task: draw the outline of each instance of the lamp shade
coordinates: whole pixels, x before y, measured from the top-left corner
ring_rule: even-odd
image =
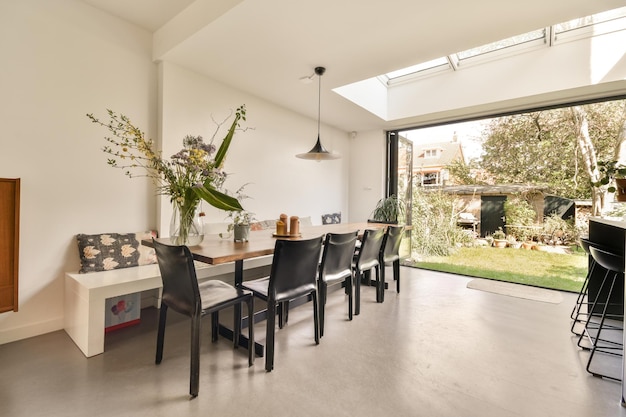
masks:
[[[325,72],[325,67],[315,67],[315,74],[318,75],[319,82],[318,85],[318,132],[317,141],[313,148],[309,152],[297,154],[296,157],[303,159],[320,161],[325,160],[332,160],[339,159],[340,155],[332,153],[326,150],[321,143],[320,136],[320,121],[321,99],[321,77]]]
[[[341,158],[339,155],[331,153],[325,149],[321,143],[319,135],[318,136],[317,141],[315,145],[309,152],[297,154],[296,157],[303,159],[314,160],[320,161],[323,160],[333,160]]]

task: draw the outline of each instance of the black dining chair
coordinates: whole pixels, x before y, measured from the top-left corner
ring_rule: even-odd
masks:
[[[354,272],[355,286],[355,308],[354,315],[360,315],[360,287],[363,279],[367,280],[369,286],[371,282],[371,272],[374,271],[376,276],[376,298],[377,302],[381,302],[380,297],[380,253],[385,233],[385,228],[368,229],[364,232],[360,247],[354,258],[352,267]]]
[[[320,318],[320,336],[324,336],[325,308],[328,291],[328,287],[340,284],[344,284],[346,293],[348,297],[348,317],[351,321],[353,317],[353,275],[352,264],[356,243],[358,236],[358,231],[346,233],[327,233],[324,242],[321,262],[319,267],[318,286]]]
[[[404,226],[388,226],[384,236],[379,260],[380,266],[381,281],[379,298],[381,303],[384,301],[385,285],[385,268],[387,265],[391,265],[393,269],[393,277],[396,282],[396,290],[398,294],[400,291],[400,255],[399,253],[400,247],[404,233]]]
[[[266,352],[265,368],[267,372],[272,371],[274,366],[275,324],[277,309],[281,309],[290,301],[305,296],[311,296],[314,318],[314,335],[315,343],[319,345],[319,320],[317,287],[316,282],[322,243],[322,236],[313,239],[297,240],[284,240],[280,239],[276,241],[271,269],[269,277],[244,282],[242,286],[267,303],[267,319],[266,340],[265,344]]]
[[[190,391],[191,397],[197,397],[199,390],[200,334],[202,317],[211,313],[212,342],[218,341],[219,312],[228,307],[234,306],[234,316],[233,337],[234,347],[237,349],[241,331],[241,304],[246,302],[249,316],[254,315],[254,309],[252,292],[234,287],[220,280],[207,280],[198,282],[191,252],[187,246],[174,246],[163,244],[153,240],[155,250],[163,284],[158,330],[155,363],[160,364],[162,360],[167,314],[168,308],[191,318]],[[248,357],[249,367],[254,363],[254,339],[253,320],[249,320],[248,331]]]

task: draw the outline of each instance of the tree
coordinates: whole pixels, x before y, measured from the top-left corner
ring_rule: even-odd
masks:
[[[622,139],[625,130],[626,101],[621,100],[515,115],[493,119],[484,133],[483,157],[480,166],[491,173],[497,183],[529,183],[547,186],[552,193],[568,198],[590,198],[592,193],[591,183],[598,160],[613,159],[617,148],[626,140]]]

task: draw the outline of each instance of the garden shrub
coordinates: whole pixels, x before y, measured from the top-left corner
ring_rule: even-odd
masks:
[[[513,236],[518,240],[523,241],[528,239],[532,234],[532,233],[529,227],[535,224],[537,215],[532,205],[527,200],[520,196],[516,195],[508,198],[504,203],[504,209],[506,220],[506,229],[507,233]]]
[[[473,237],[457,225],[458,214],[463,210],[461,200],[438,190],[428,191],[415,187],[413,195],[413,205],[412,216],[413,220],[412,239],[413,251],[425,256],[448,256],[459,246],[473,243]]]

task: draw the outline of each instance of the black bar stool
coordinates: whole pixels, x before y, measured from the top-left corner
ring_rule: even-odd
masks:
[[[580,291],[577,297],[576,302],[571,313],[572,324],[571,327],[571,332],[579,337],[582,333],[576,329],[577,325],[580,323],[584,324],[587,320],[588,313],[590,305],[591,304],[588,299],[588,286],[590,277],[592,276],[596,265],[595,259],[591,256],[589,248],[593,243],[586,238],[581,237],[580,242],[581,246],[589,258],[589,262],[588,271]],[[580,311],[584,305],[586,307],[584,311]]]
[[[609,305],[616,305],[610,302],[617,279],[624,280],[625,259],[623,255],[598,248],[592,244],[589,248],[590,253],[596,263],[607,270],[597,295],[587,313],[587,320],[583,331],[579,339],[579,346],[583,347],[580,342],[585,336],[591,342],[591,351],[586,368],[588,372],[595,376],[621,381],[621,378],[611,376],[592,370],[591,366],[595,355],[598,352],[616,356],[622,356],[623,347],[622,338],[623,326],[613,323],[617,320],[623,320],[623,312],[617,313],[608,313]],[[620,331],[619,337],[608,339],[606,335],[609,330]],[[604,288],[608,288],[605,299],[601,299]],[[611,319],[611,324],[605,322]],[[598,313],[600,307],[602,311]]]

